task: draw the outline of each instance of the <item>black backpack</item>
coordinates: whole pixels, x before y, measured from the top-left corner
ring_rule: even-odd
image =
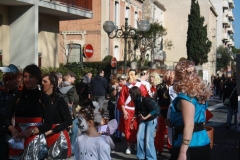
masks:
[[[168,89],[165,82],[164,82],[160,84],[158,90],[157,88],[157,92],[158,98],[157,96],[158,100],[158,103],[160,107],[169,107],[170,103],[171,103],[170,100],[169,90]]]

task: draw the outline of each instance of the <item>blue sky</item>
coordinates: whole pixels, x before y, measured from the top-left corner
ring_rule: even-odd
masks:
[[[234,39],[235,47],[239,49],[240,49],[240,0],[234,0],[235,5],[235,9],[234,7],[233,11],[235,19],[235,21],[233,22],[234,28],[234,32],[235,30],[234,35]]]

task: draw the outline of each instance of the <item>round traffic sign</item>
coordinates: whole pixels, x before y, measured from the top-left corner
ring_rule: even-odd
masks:
[[[84,47],[84,49],[83,54],[85,58],[91,58],[93,56],[93,52],[94,52],[93,48],[91,44],[86,44]]]
[[[116,67],[117,63],[117,60],[114,56],[111,60],[111,65],[112,67]]]

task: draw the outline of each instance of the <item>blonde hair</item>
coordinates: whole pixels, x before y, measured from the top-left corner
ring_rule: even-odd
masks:
[[[150,75],[150,77],[154,77],[154,81],[152,85],[156,86],[157,85],[161,83],[162,83],[162,79],[160,77],[156,72],[152,72]]]
[[[197,74],[194,63],[191,61],[187,60],[183,60],[179,62],[178,63],[175,68],[175,72],[174,87],[173,87],[176,92],[179,93],[184,93],[191,97],[195,97],[198,99],[199,103],[203,103],[204,104],[206,100],[210,97],[211,93],[211,91],[210,89],[207,85]]]

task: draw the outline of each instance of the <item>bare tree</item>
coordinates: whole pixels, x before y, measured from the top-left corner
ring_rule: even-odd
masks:
[[[69,41],[69,43],[66,42],[68,41],[64,41],[61,43],[60,44],[64,54],[66,57],[67,62],[65,63],[69,63],[69,61],[71,54],[72,49],[74,48],[73,41]]]

